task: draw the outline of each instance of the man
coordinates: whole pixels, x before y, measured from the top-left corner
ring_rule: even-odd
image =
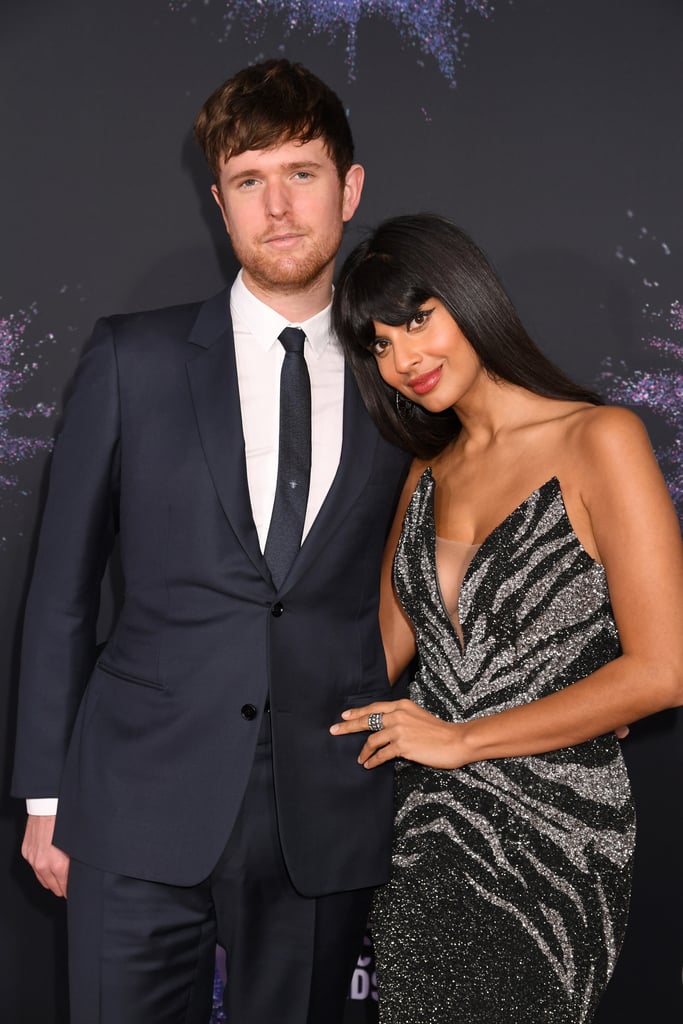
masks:
[[[342,1019],[346,988],[361,941],[372,888],[388,877],[392,781],[388,772],[366,772],[357,764],[358,740],[333,738],[328,730],[343,709],[386,695],[386,670],[377,625],[378,578],[382,547],[405,470],[405,457],[376,434],[330,332],[329,315],[334,260],[345,223],[358,207],[363,181],[343,108],[335,94],[304,68],[280,59],[242,70],[207,99],[194,128],[216,180],[212,190],[242,269],[232,289],[202,303],[100,321],[81,362],[56,451],[26,619],[14,793],[31,799],[23,851],[44,886],[68,898],[72,1024],[207,1024],[216,937],[228,949],[226,1004],[231,1024],[331,1024]],[[117,530],[125,579],[123,606],[105,651],[91,668],[99,581]]]

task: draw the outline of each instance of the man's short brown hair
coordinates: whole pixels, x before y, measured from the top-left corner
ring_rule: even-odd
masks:
[[[225,160],[248,150],[268,149],[294,139],[303,143],[322,138],[342,183],[353,161],[353,141],[347,118],[341,102],[333,91],[303,65],[283,59],[273,59],[243,69],[216,89],[203,105],[194,124],[195,137],[201,146],[214,179],[219,182],[221,167]]]

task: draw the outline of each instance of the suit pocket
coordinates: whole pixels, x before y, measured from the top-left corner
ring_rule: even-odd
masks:
[[[141,678],[121,671],[105,664],[101,661],[97,664],[96,668],[106,674],[122,681],[158,690],[164,690],[165,688],[161,683],[155,680]]]
[[[384,687],[375,689],[361,693],[356,692],[346,696],[343,700],[344,708],[361,707],[376,702],[393,700],[392,691],[388,684]]]

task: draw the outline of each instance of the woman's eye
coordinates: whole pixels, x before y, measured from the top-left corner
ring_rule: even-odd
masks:
[[[377,357],[381,357],[387,350],[390,344],[388,340],[383,338],[376,338],[370,346],[370,352]]]
[[[433,309],[426,309],[424,310],[418,310],[412,318],[408,321],[407,326],[408,331],[415,327],[421,327],[426,323],[433,312]]]

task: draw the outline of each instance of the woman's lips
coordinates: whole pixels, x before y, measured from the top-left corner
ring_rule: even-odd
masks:
[[[417,395],[424,395],[431,391],[439,382],[443,368],[439,367],[426,374],[424,374],[411,380],[408,385]]]

